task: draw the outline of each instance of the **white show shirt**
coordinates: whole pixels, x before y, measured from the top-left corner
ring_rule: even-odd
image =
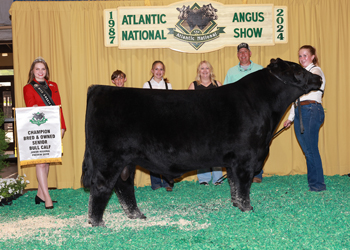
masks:
[[[311,100],[313,100],[319,103],[322,103],[322,100],[323,92],[316,90],[317,91],[312,91],[307,94],[305,94],[300,97],[300,101]],[[312,63],[310,65],[305,68],[307,70],[314,74],[316,74],[322,77],[322,80],[323,82],[320,88],[320,89],[324,91],[326,82],[324,74],[320,67],[316,66]],[[294,120],[295,114],[294,105],[293,106],[292,104],[288,120],[292,121]]]
[[[152,89],[166,89],[165,83],[163,78],[159,83],[155,81],[153,77],[152,78],[150,81],[151,85],[152,85]],[[143,86],[143,88],[145,88],[149,89],[150,87],[148,82],[146,82]],[[167,83],[168,87],[168,89],[172,89],[172,87],[170,83]]]

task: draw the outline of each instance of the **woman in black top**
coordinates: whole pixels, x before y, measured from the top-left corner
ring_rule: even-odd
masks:
[[[220,82],[215,80],[215,76],[213,72],[213,69],[210,63],[206,61],[201,61],[198,66],[197,71],[197,75],[195,81],[191,83],[188,89],[194,90],[205,89],[215,88],[223,85]],[[220,167],[212,167],[212,172],[211,169],[201,169],[197,170],[197,176],[200,184],[203,185],[208,186],[211,179],[214,185],[220,185],[220,183],[216,183],[219,178],[222,177],[222,168]]]
[[[199,63],[197,70],[197,75],[194,82],[191,83],[188,89],[194,90],[201,89],[215,88],[223,85],[220,82],[215,80],[215,76],[213,72],[213,68],[209,62],[204,60]]]

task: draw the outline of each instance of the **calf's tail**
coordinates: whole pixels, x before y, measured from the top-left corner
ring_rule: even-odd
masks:
[[[95,85],[91,85],[88,89],[87,97],[85,125],[85,148],[84,159],[82,165],[82,170],[81,183],[84,187],[89,188],[90,188],[92,184],[93,168],[92,160],[91,155],[89,148],[88,135],[88,131],[89,111],[88,113],[89,107],[89,102],[93,95],[93,90],[95,89]]]
[[[81,184],[86,188],[90,188],[91,186],[92,179],[93,167],[91,156],[87,146],[86,146],[83,163],[82,164],[82,169]]]

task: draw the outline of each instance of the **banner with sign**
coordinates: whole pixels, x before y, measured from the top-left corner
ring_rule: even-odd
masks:
[[[105,46],[117,46],[121,49],[156,48],[168,48],[182,52],[195,53],[199,53],[208,52],[222,48],[226,46],[236,46],[242,42],[246,42],[251,46],[256,46],[273,45],[276,43],[288,43],[287,7],[282,6],[276,7],[272,4],[250,5],[226,5],[216,2],[204,2],[200,1],[196,2],[178,2],[168,6],[124,7],[120,7],[117,9],[108,9],[104,10],[104,26]]]
[[[62,162],[61,158],[62,152],[61,142],[60,107],[58,106],[41,106],[37,107],[15,108],[18,149],[20,161],[20,165],[24,165],[44,163],[53,163]]]

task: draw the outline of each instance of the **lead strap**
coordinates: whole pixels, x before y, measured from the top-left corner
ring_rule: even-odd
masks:
[[[299,115],[300,125],[300,129],[302,135],[304,132],[304,128],[302,120],[301,107],[300,100],[300,96],[298,99],[298,109]]]

